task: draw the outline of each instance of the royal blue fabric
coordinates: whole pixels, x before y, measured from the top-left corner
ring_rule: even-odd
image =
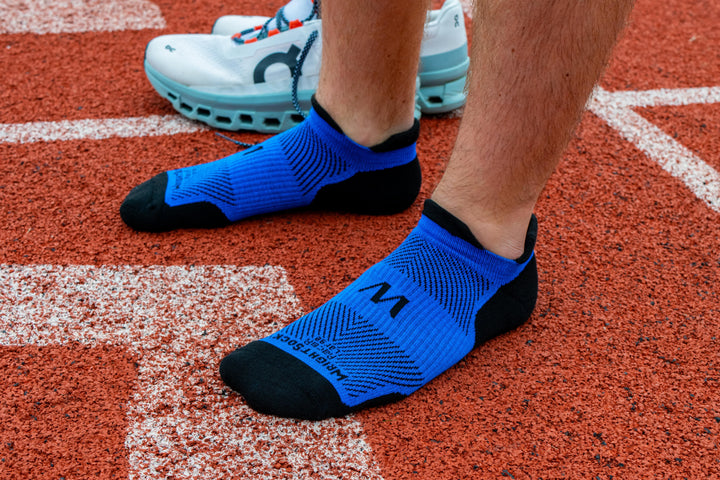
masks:
[[[217,206],[231,222],[256,215],[310,205],[320,189],[324,186],[346,180],[360,172],[376,171],[409,163],[416,158],[415,144],[387,152],[377,152],[354,142],[328,124],[312,109],[309,117],[299,125],[249,149],[210,163],[169,171],[167,188],[165,194],[165,203],[172,207],[197,202],[209,202]]]
[[[331,382],[345,405],[352,407],[385,395],[398,394],[409,395],[463,358],[475,345],[475,318],[479,310],[501,287],[516,278],[532,258],[523,263],[505,259],[454,236],[424,215],[417,226],[400,246],[385,259],[371,268],[329,302],[264,340],[299,359]]]

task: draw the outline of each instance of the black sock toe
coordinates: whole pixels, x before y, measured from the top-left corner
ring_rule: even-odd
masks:
[[[201,202],[171,207],[165,203],[165,192],[167,187],[168,177],[165,172],[156,176],[132,189],[121,205],[120,210],[121,217],[126,224],[137,231],[162,232],[180,228],[214,228],[227,225],[231,223],[218,207],[208,202]]]
[[[350,413],[351,409],[342,403],[339,396],[331,384],[321,375],[304,363],[274,346],[262,341],[254,341],[225,357],[220,364],[220,375],[224,382],[234,390],[242,395],[251,408],[262,413],[284,417],[312,420],[341,416]]]

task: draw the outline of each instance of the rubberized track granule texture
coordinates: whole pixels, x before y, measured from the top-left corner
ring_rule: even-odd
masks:
[[[417,223],[423,204],[442,174],[457,131],[458,114],[423,119],[417,148],[424,176],[420,197],[407,212],[387,217],[311,212],[266,215],[218,230],[188,230],[161,234],[137,233],[124,226],[116,211],[130,188],[158,172],[228,156],[237,148],[200,125],[179,120],[169,103],[156,95],[142,72],[143,49],[149,40],[164,33],[209,31],[215,18],[230,13],[272,14],[283,2],[238,2],[230,12],[218,2],[104,1],[109,10],[87,10],[88,2],[49,5],[30,25],[15,7],[0,6],[0,205],[0,284],[0,478],[197,478],[370,478],[374,479],[543,478],[720,478],[720,344],[720,243],[716,229],[720,221],[720,32],[720,4],[711,1],[639,0],[627,31],[574,138],[538,204],[539,235],[536,250],[540,279],[538,304],[530,321],[515,331],[489,342],[405,401],[344,418],[315,423],[280,420],[255,413],[221,384],[216,364],[237,346],[264,336],[317,307],[394,249]],[[242,133],[232,135],[250,143],[265,136]]]

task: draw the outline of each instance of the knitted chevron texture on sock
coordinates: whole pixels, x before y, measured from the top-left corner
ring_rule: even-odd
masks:
[[[320,113],[314,108],[307,119],[297,126],[251,148],[213,162],[169,171],[156,176],[136,187],[128,195],[119,209],[123,220],[137,230],[161,231],[189,227],[216,227],[257,215],[308,206],[361,213],[384,214],[402,211],[415,201],[420,185],[420,170],[416,155],[417,125],[406,132],[393,136],[381,145],[369,148],[355,143],[322,117],[332,120],[325,112]]]
[[[383,169],[411,162],[416,157],[414,145],[390,152],[375,152],[354,142],[328,125],[316,114],[311,113],[307,120],[295,128],[276,136],[252,148],[215,162],[168,172],[168,185],[164,201],[170,206],[201,202],[210,202],[218,207],[231,222],[254,215],[310,205],[315,196],[323,186],[344,181],[357,173]]]
[[[258,366],[263,362],[251,353],[245,354],[241,347],[221,369],[224,379],[256,408],[278,415],[288,415],[282,411],[282,402],[301,403],[299,398],[310,399],[308,406],[327,401],[327,409],[301,418],[315,418],[349,412],[359,407],[381,403],[407,396],[462,359],[476,344],[476,319],[480,310],[501,288],[515,280],[533,260],[532,246],[521,262],[504,259],[455,236],[424,215],[418,225],[400,246],[385,259],[371,268],[329,302],[276,333],[260,341],[284,353],[272,355],[282,367]],[[263,400],[259,406],[253,404],[255,394],[262,391],[262,383],[280,382],[273,374],[284,375],[287,367],[298,363],[307,365],[306,378],[296,387],[299,391],[294,397],[268,407]],[[258,379],[246,374],[246,369],[256,368],[264,373]],[[266,347],[250,346],[249,351],[273,351]],[[516,323],[509,322],[504,331],[516,327]]]

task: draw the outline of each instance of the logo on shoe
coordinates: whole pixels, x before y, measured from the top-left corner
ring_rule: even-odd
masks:
[[[291,73],[294,72],[301,49],[295,45],[291,45],[287,52],[276,52],[269,55],[264,58],[257,64],[253,73],[253,79],[256,84],[265,82],[265,71],[273,64],[279,63],[287,65]]]
[[[369,299],[376,304],[395,301],[394,305],[390,310],[390,317],[395,318],[399,312],[410,302],[407,298],[401,295],[397,296],[387,297],[383,296],[391,289],[391,285],[385,282],[384,282],[362,288],[357,291],[362,292],[373,289],[378,288],[377,292]]]

